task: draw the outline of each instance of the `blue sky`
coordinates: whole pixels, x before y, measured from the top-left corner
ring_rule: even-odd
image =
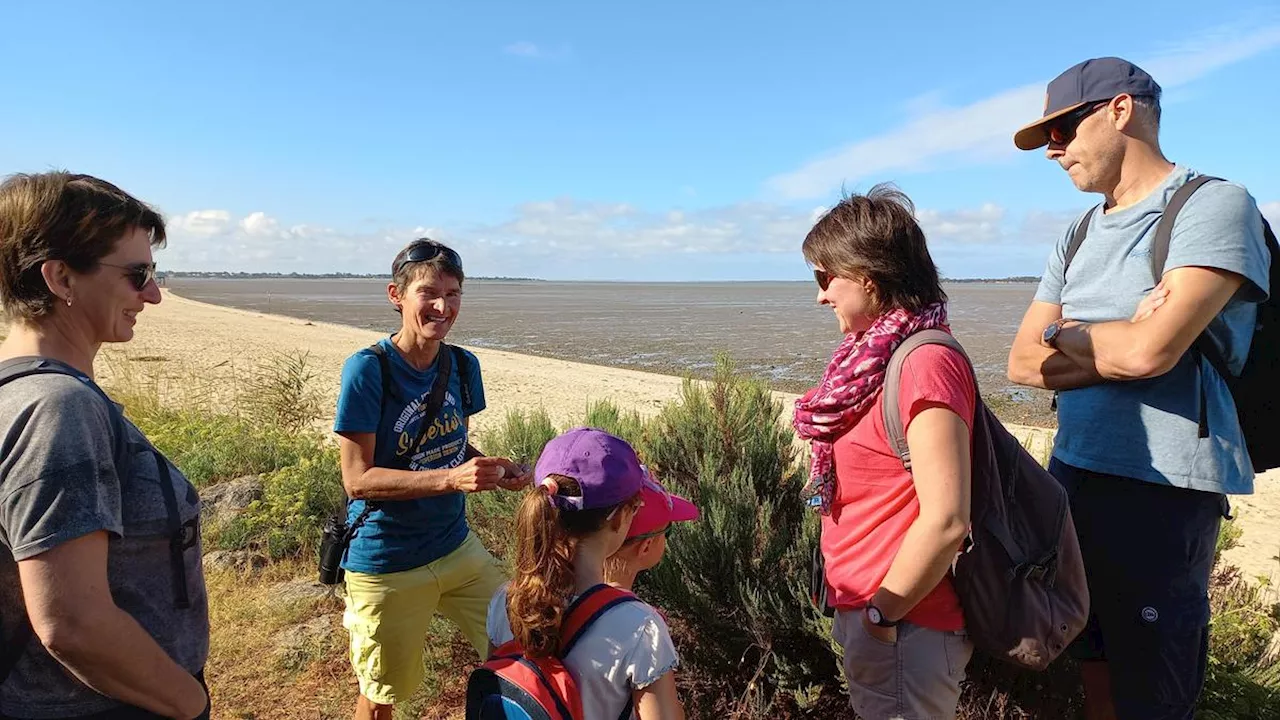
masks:
[[[1280,9],[1272,2],[1161,2],[1159,13],[1133,3],[1070,13],[1083,5],[983,2],[980,12],[953,2],[893,3],[565,2],[345,3],[302,2],[10,2],[0,5],[4,78],[0,95],[0,173],[64,168],[106,177],[158,207],[171,222],[171,244],[157,256],[164,268],[181,270],[385,272],[397,248],[425,233],[458,247],[469,274],[624,280],[799,279],[809,276],[798,247],[816,214],[848,190],[894,181],[914,199],[941,270],[952,278],[1040,273],[1051,244],[1074,215],[1097,200],[1076,192],[1057,165],[1012,147],[1012,131],[1040,114],[1047,79],[1087,56],[1120,55],[1144,65],[1166,89],[1163,144],[1170,159],[1244,183],[1269,216],[1280,220],[1280,159],[1273,130],[1280,121]]]

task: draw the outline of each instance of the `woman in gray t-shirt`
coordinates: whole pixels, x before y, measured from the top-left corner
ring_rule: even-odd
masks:
[[[94,359],[102,343],[130,341],[138,312],[161,300],[151,251],[164,243],[164,224],[157,212],[111,184],[89,176],[53,172],[36,175],[13,175],[0,184],[0,297],[9,320],[8,336],[0,345],[0,653],[0,718],[208,718],[210,705],[201,675],[208,653],[208,613],[199,539],[199,499],[194,487],[150,443],[93,381]]]

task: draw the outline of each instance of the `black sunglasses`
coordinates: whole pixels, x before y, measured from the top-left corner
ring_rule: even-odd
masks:
[[[644,540],[667,535],[670,529],[670,523],[669,523],[656,530],[630,537],[624,541],[624,545],[627,545],[643,541]]]
[[[822,291],[827,290],[832,276],[827,271],[815,269],[814,274],[815,280]]]
[[[1048,138],[1051,144],[1062,146],[1069,144],[1074,138],[1078,127],[1084,119],[1101,108],[1107,106],[1111,101],[1107,100],[1084,106],[1062,116],[1049,125],[1047,129]]]
[[[425,243],[415,246],[400,260],[393,267],[393,276],[399,273],[402,268],[409,263],[429,261],[443,255],[446,263],[460,270],[462,269],[462,262],[459,254],[447,247],[433,243]]]
[[[121,265],[102,262],[98,262],[99,265],[125,270],[125,275],[131,282],[135,289],[140,292],[144,290],[150,283],[155,281],[156,277],[156,265],[154,262],[150,263],[137,263],[129,265]]]

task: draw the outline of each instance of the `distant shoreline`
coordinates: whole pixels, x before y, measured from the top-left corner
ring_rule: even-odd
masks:
[[[391,276],[387,274],[319,273],[263,273],[192,271],[169,271],[158,273],[161,278],[199,279],[246,280],[277,279],[373,279],[390,280]],[[516,282],[647,283],[682,283],[693,284],[716,283],[804,283],[812,280],[697,280],[675,281],[599,280],[562,280],[552,281],[540,278],[493,276],[471,276],[468,280]],[[943,278],[943,284],[1023,284],[1038,283],[1041,278],[1030,276],[1013,276],[1001,278]]]

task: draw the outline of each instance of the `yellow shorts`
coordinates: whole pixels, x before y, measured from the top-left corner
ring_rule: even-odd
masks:
[[[427,565],[403,572],[379,574],[346,573],[347,600],[343,623],[350,635],[350,657],[363,696],[377,704],[389,705],[408,700],[421,684],[425,673],[423,651],[427,632],[436,609],[456,624],[482,658],[489,648],[486,627],[487,608],[494,591],[507,580],[499,565],[474,534],[470,534],[461,546],[450,554]]]

